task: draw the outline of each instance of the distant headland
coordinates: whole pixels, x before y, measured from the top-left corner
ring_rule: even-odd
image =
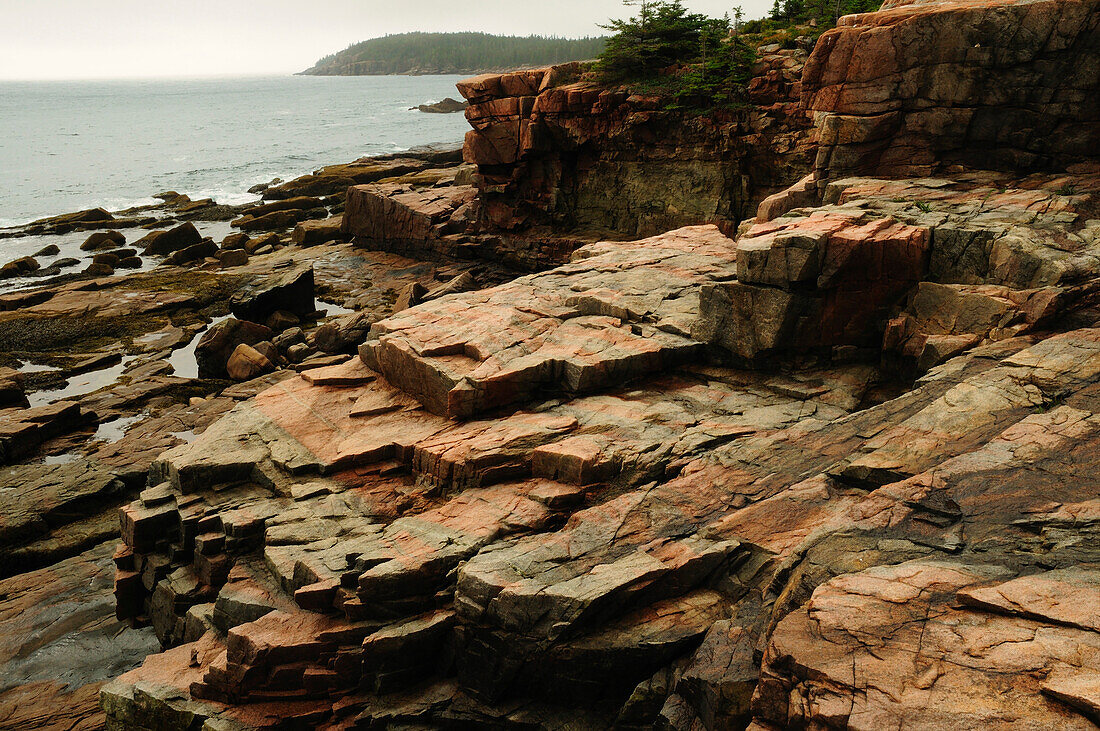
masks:
[[[383,36],[357,43],[340,52],[324,57],[300,75],[330,76],[387,75],[469,74],[548,65],[595,58],[604,48],[605,39],[600,37],[573,39],[539,36],[502,36],[479,32],[433,33],[416,32]]]

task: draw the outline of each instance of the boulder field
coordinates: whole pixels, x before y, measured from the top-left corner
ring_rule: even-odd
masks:
[[[762,51],[747,110],[679,121],[652,99],[596,87],[578,65],[477,77],[458,84],[472,128],[462,152],[424,151],[336,166],[264,190],[265,202],[218,217],[237,229],[214,252],[176,255],[206,241],[178,216],[138,248],[170,248],[168,262],[150,272],[65,280],[0,296],[0,409],[0,594],[0,728],[220,731],[272,728],[868,729],[1095,729],[1100,722],[1100,177],[1096,73],[1100,7],[1095,0],[888,2],[880,12],[844,18],[811,51]],[[119,228],[119,218],[90,211],[35,224],[78,231]],[[73,390],[79,375],[111,378],[105,387]]]

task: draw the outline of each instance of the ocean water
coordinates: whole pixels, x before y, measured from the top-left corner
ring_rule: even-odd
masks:
[[[233,205],[257,199],[246,189],[277,177],[289,179],[327,165],[427,144],[460,142],[468,126],[462,114],[425,114],[408,108],[456,95],[457,76],[397,77],[289,77],[57,82],[0,82],[0,228],[94,206],[114,210],[156,202],[149,196],[169,190]]]

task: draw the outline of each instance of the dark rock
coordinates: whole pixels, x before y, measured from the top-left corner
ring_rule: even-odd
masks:
[[[25,275],[40,268],[40,265],[36,259],[30,256],[14,260],[0,267],[0,279],[11,278]]]
[[[168,263],[180,265],[214,256],[218,251],[217,245],[210,239],[204,239],[198,243],[188,246],[173,253],[167,260]]]
[[[441,101],[429,104],[422,104],[414,108],[426,113],[436,113],[445,114],[462,112],[469,106],[468,102],[461,101],[448,97]]]
[[[114,268],[108,264],[104,263],[91,263],[84,271],[85,274],[96,277],[109,276],[114,275]]]
[[[313,338],[313,343],[316,348],[326,353],[352,353],[366,338],[372,325],[378,319],[363,311],[342,316],[320,326],[315,332]]]
[[[286,311],[302,317],[313,313],[316,309],[314,295],[314,272],[311,264],[301,264],[269,276],[258,282],[248,284],[231,297],[229,304],[232,312],[239,318],[255,322],[264,322],[276,311]]]
[[[144,249],[147,255],[165,256],[172,253],[200,243],[204,240],[193,223],[187,222],[172,229],[164,231],[155,231],[138,240],[135,245]]]
[[[60,249],[56,244],[51,244],[37,251],[33,256],[36,257],[54,256],[60,253]]]
[[[111,230],[92,233],[80,248],[85,251],[93,251],[105,248],[114,248],[122,245],[126,243],[125,235],[118,231]]]
[[[297,315],[291,312],[284,310],[277,310],[270,315],[266,321],[265,324],[275,332],[281,333],[289,328],[292,328],[300,324],[301,318]]]
[[[249,235],[242,233],[235,233],[229,235],[224,238],[221,244],[221,248],[225,250],[244,249],[249,239]]]

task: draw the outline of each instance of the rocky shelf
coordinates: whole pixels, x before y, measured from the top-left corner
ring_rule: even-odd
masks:
[[[825,34],[811,55],[763,53],[750,110],[681,125],[647,100],[592,86],[571,66],[474,78],[459,84],[473,128],[464,149],[360,160],[270,188],[263,203],[230,211],[168,198],[156,211],[51,218],[15,235],[145,228],[137,272],[29,279],[0,296],[0,548],[0,727],[223,730],[270,728],[747,728],[1096,728],[1100,717],[1100,164],[1087,138],[1100,128],[1100,57],[1100,10],[1094,0],[890,2]],[[236,228],[218,243],[203,235],[207,215]],[[96,236],[107,252],[127,238]]]

